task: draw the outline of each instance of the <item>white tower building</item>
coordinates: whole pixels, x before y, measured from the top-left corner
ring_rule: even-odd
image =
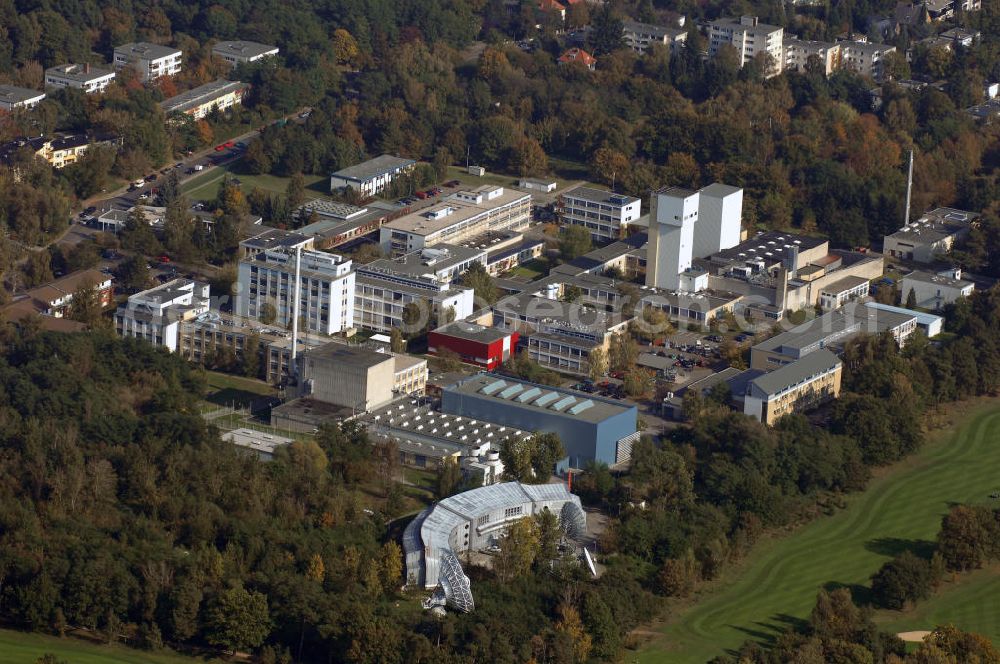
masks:
[[[691,267],[694,244],[694,229],[699,217],[699,192],[676,187],[670,187],[653,192],[650,217],[649,238],[647,246],[647,262],[646,285],[673,290],[680,289],[680,275]]]
[[[725,184],[715,183],[699,190],[700,197],[697,232],[695,234],[693,256],[700,258],[706,258],[720,251],[736,246],[741,241],[741,222],[743,195],[743,189]]]

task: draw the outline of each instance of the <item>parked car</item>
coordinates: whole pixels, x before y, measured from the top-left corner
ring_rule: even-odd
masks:
[[[145,181],[148,182],[153,182],[157,180],[158,175],[154,173],[147,176],[146,175]]]
[[[225,145],[220,144],[220,145],[215,146],[214,150],[217,152],[221,152],[226,149]]]
[[[200,164],[198,164],[193,167],[193,170],[197,172],[203,170],[204,166]]]
[[[458,180],[451,180],[447,182],[446,182],[444,186],[449,187],[457,187],[461,185],[461,182]]]
[[[232,148],[235,146],[235,142],[230,140],[231,141],[227,141],[223,144],[225,148]]]
[[[426,192],[422,191],[418,191],[414,194],[418,199],[423,200],[427,198],[428,198],[428,194]]]
[[[162,255],[157,259],[162,263],[170,263],[171,259],[166,255]]]

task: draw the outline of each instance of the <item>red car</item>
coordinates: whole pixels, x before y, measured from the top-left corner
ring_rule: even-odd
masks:
[[[225,145],[217,145],[214,149],[216,152],[220,152],[224,150],[225,150]]]
[[[228,141],[223,144],[225,148],[230,148],[234,147],[235,144],[234,141]]]
[[[171,259],[166,255],[161,255],[158,260],[162,263],[170,263]]]
[[[426,192],[422,191],[416,191],[414,195],[419,199],[423,200],[427,198],[428,198],[428,194]]]

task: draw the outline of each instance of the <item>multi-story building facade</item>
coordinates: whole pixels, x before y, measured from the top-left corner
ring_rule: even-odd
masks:
[[[380,229],[380,244],[386,254],[401,255],[442,243],[456,244],[489,231],[517,231],[528,227],[531,219],[531,194],[496,186],[485,185],[474,189],[456,192],[438,203],[386,223]]]
[[[894,46],[864,42],[850,41],[840,42],[841,55],[840,60],[842,67],[871,78],[880,82],[885,77],[884,62],[886,56],[896,50]]]
[[[366,161],[340,170],[331,175],[330,186],[331,193],[344,188],[349,188],[358,192],[364,197],[370,197],[375,196],[385,190],[396,178],[412,171],[416,164],[415,160],[384,154]]]
[[[578,187],[560,195],[557,206],[560,222],[565,225],[579,225],[588,229],[593,239],[599,242],[618,240],[628,234],[629,225],[641,216],[641,199],[589,187]]]
[[[415,329],[426,326],[448,309],[453,310],[454,320],[460,320],[472,315],[474,308],[474,291],[470,288],[455,287],[451,285],[452,274],[450,269],[443,268],[440,276],[431,268],[422,264],[418,254],[400,260],[382,259],[359,267],[354,299],[355,322],[361,328],[381,332],[388,332],[395,328],[403,329],[409,326],[404,321],[404,310],[408,304],[426,305],[421,312],[422,320],[411,324]]]
[[[463,362],[477,365],[491,371],[495,369],[510,358],[515,351],[519,337],[518,333],[459,320],[429,332],[428,338],[428,353],[436,355],[448,350],[457,354]]]
[[[215,44],[212,49],[212,53],[226,61],[234,68],[240,64],[250,63],[275,56],[280,52],[278,47],[250,41],[225,41]]]
[[[839,397],[841,385],[842,363],[834,354],[826,350],[819,350],[791,363],[751,380],[747,385],[747,390],[744,400],[744,413],[753,417],[768,425],[773,425],[783,416],[792,413],[805,411]]]
[[[115,69],[120,70],[127,67],[135,69],[140,80],[145,82],[154,80],[163,76],[173,76],[181,71],[182,52],[178,49],[145,42],[123,44],[115,48],[113,62]]]
[[[225,110],[240,104],[247,89],[246,85],[238,81],[217,80],[197,87],[163,101],[160,106],[165,115],[182,114],[197,120],[203,118],[214,110]]]
[[[119,307],[115,314],[115,328],[120,337],[143,339],[155,345],[164,347],[174,353],[179,349],[181,324],[209,312],[209,284],[184,279],[176,279],[162,285],[130,296],[127,302]]]
[[[518,347],[526,350],[531,358],[541,364],[566,372],[584,374],[589,371],[589,355],[596,347],[608,351],[612,336],[626,329],[628,320],[617,319],[603,310],[578,303],[569,303],[527,292],[504,298],[493,306],[494,325],[502,330],[518,332],[520,337]]]
[[[34,90],[6,84],[0,84],[0,111],[12,112],[14,111],[31,109],[39,103],[45,98],[45,93]]]
[[[884,237],[883,252],[887,256],[924,263],[928,263],[949,252],[956,242],[967,237],[980,214],[950,208],[937,208],[906,224],[899,230]]]
[[[740,68],[759,55],[766,54],[770,57],[771,63],[766,75],[773,76],[781,73],[782,63],[782,54],[783,28],[762,23],[754,16],[743,16],[739,18],[721,18],[710,22],[708,54],[713,58],[723,46],[731,46],[736,50]]]
[[[818,41],[802,40],[791,37],[785,37],[783,41],[783,54],[782,63],[785,71],[793,71],[804,72],[811,58],[821,66],[825,74],[829,76],[840,67],[841,59],[841,53],[840,44]]]
[[[303,331],[329,335],[340,333],[354,326],[354,300],[355,276],[351,261],[341,256],[317,251],[281,248],[269,249],[240,261],[238,273],[238,288],[235,300],[234,311],[241,316],[260,320],[270,313],[274,313],[274,322],[292,329],[295,313],[295,273],[299,272],[299,328]]]
[[[93,66],[88,63],[82,64],[66,64],[45,69],[45,88],[58,89],[68,87],[82,90],[85,94],[99,93],[104,91],[115,79],[115,71]]]
[[[674,28],[626,20],[623,24],[623,34],[625,45],[641,55],[645,54],[656,44],[660,44],[669,48],[671,55],[675,55],[686,42],[688,32],[679,28]]]
[[[971,296],[975,288],[974,283],[962,279],[962,270],[956,269],[935,273],[920,271],[915,271],[903,277],[900,283],[900,291],[905,302],[909,297],[909,293],[913,293],[917,306],[923,309],[937,311],[946,305],[952,303],[961,298]]]

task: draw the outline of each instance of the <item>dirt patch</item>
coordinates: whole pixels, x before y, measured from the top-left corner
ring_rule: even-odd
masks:
[[[922,642],[925,637],[931,633],[929,630],[918,630],[916,631],[911,631],[898,633],[897,636],[902,640],[906,642],[915,642],[917,643]]]

